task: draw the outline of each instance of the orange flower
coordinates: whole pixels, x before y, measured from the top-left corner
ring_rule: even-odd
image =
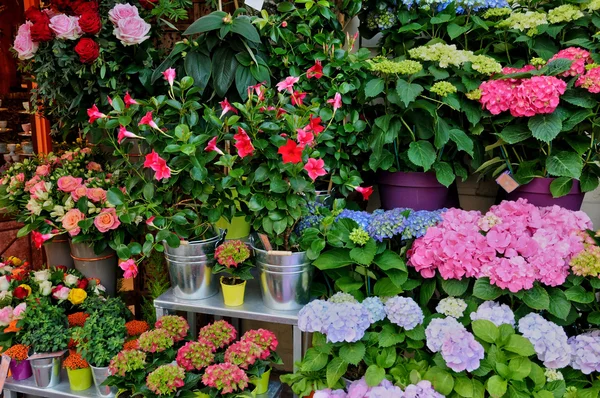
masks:
[[[135,320],[133,320],[126,323],[125,326],[127,330],[129,336],[138,336],[145,332],[149,330],[149,326],[147,322],[143,321]]]
[[[18,320],[12,320],[9,325],[4,329],[4,333],[17,333],[21,329],[16,327]]]
[[[77,342],[73,339],[71,337],[68,343],[68,347],[69,349],[73,349],[77,347]]]
[[[133,339],[135,340],[130,340],[125,342],[123,348],[123,350],[134,350],[139,348],[139,344],[137,339]]]
[[[83,327],[85,322],[89,316],[90,315],[83,312],[77,312],[70,315],[68,315],[68,320],[70,328],[71,327]]]
[[[72,370],[79,369],[87,368],[89,365],[80,355],[73,351],[70,351],[69,356],[64,360],[63,365],[64,368]]]
[[[22,361],[28,358],[28,354],[29,348],[26,346],[22,344],[16,344],[11,347],[4,353],[13,359],[18,361]]]

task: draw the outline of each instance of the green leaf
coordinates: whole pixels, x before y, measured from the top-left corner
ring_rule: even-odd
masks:
[[[493,375],[487,382],[486,388],[492,398],[499,398],[503,396],[507,391],[507,381],[503,379],[497,375]]]
[[[455,181],[455,176],[454,172],[452,168],[448,163],[444,162],[435,162],[433,166],[438,182],[447,187],[448,187]]]
[[[510,371],[510,379],[515,380],[522,380],[526,378],[530,374],[532,366],[532,362],[528,358],[524,357],[516,357],[518,358],[510,359],[508,367]]]
[[[375,97],[381,93],[384,89],[384,80],[379,78],[378,78],[370,80],[365,86],[365,90],[364,88],[366,98],[370,98]]]
[[[547,170],[550,175],[560,177],[569,177],[579,179],[583,166],[583,160],[581,156],[574,152],[560,151],[561,152],[556,152],[547,158],[546,165]]]
[[[358,246],[350,250],[350,258],[360,265],[368,266],[373,262],[377,249],[377,245],[373,239],[369,239],[369,241],[362,247]]]
[[[441,287],[447,294],[451,296],[458,297],[462,295],[467,291],[470,284],[470,279],[466,278],[461,279],[463,280],[451,279],[441,281]]]
[[[123,193],[120,189],[113,187],[108,190],[107,194],[107,198],[108,202],[115,206],[118,206],[123,204],[125,199]]]
[[[493,343],[497,340],[499,336],[499,332],[498,328],[495,324],[490,321],[486,320],[476,320],[472,322],[472,326],[473,332],[475,336],[488,343]]]
[[[378,350],[378,354],[376,360],[377,365],[385,369],[387,369],[393,366],[396,360],[397,356],[395,347],[389,347]]]
[[[312,349],[308,349],[302,361],[301,369],[304,371],[318,371],[322,369],[327,365],[329,358],[329,354],[322,353],[315,349],[311,348]]]
[[[236,69],[238,68],[239,64],[233,51],[228,46],[224,46],[218,48],[215,52],[212,59],[212,74],[213,88],[219,97],[225,97],[228,90],[234,81]]]
[[[429,279],[422,282],[420,291],[420,295],[419,299],[421,307],[425,307],[435,292],[436,286],[436,281],[433,279]]]
[[[333,388],[337,384],[340,379],[346,372],[348,367],[348,363],[342,359],[338,357],[339,358],[335,358],[327,365],[326,374],[327,383],[328,387]]]
[[[502,289],[494,285],[490,284],[489,278],[485,277],[484,278],[480,278],[476,280],[473,288],[473,294],[474,296],[483,300],[494,300],[502,295]]]
[[[528,126],[535,138],[546,143],[551,142],[560,132],[562,128],[562,122],[557,112],[549,114],[539,114],[529,119]]]
[[[520,335],[514,334],[510,336],[508,343],[504,347],[505,350],[518,354],[522,356],[530,356],[535,354],[535,350],[531,342],[526,338]]]
[[[380,278],[375,284],[373,290],[374,294],[381,297],[385,297],[394,296],[402,292],[403,290],[397,286],[392,282],[390,278]]]
[[[550,185],[550,191],[553,197],[556,198],[567,195],[571,190],[573,186],[573,179],[569,177],[560,177],[553,180]]]
[[[396,89],[396,91],[400,99],[404,104],[405,108],[416,99],[423,90],[423,87],[418,84],[413,83],[409,83],[402,79],[398,79]]]
[[[593,109],[598,105],[598,101],[595,100],[591,94],[585,93],[581,90],[577,90],[569,89],[560,97],[560,99],[574,105],[584,108],[589,109]]]
[[[434,144],[437,149],[442,148],[449,140],[449,135],[450,127],[446,121],[442,118],[438,118],[435,124],[435,133]]]
[[[387,250],[382,253],[376,256],[372,263],[377,265],[381,270],[386,271],[393,269],[407,271],[407,269],[404,260],[396,253],[390,250]]]
[[[211,59],[206,55],[196,51],[194,51],[187,54],[185,58],[184,65],[185,70],[188,75],[194,79],[194,86],[198,87],[202,90],[204,90],[208,84],[211,74]]]
[[[562,320],[566,320],[568,316],[571,309],[571,305],[563,291],[557,288],[549,288],[548,291],[550,297],[549,312],[556,317]]]
[[[242,17],[238,17],[233,21],[231,31],[238,34],[242,36],[246,39],[252,42],[257,43],[261,42],[258,32],[254,26],[253,26],[248,17],[244,16],[240,16]]]
[[[451,374],[444,370],[436,366],[429,369],[424,375],[424,379],[429,380],[432,384],[435,390],[441,394],[448,397],[454,388],[454,380]]]
[[[526,291],[523,298],[524,303],[531,308],[538,310],[548,310],[550,303],[550,299],[548,294],[546,290],[541,286],[536,284],[533,288]]]
[[[581,192],[589,192],[594,191],[598,187],[599,183],[598,176],[591,172],[587,169],[583,170],[583,171],[579,180]]]
[[[150,183],[146,183],[143,188],[143,195],[146,200],[150,202],[154,195],[154,183],[152,182],[148,182]]]
[[[467,398],[473,398],[473,381],[466,377],[456,377],[455,381],[454,390],[461,396]]]
[[[335,284],[341,291],[346,292],[351,292],[360,289],[365,283],[361,280],[357,280],[350,276],[346,275],[336,280]],[[314,241],[317,242],[319,241]]]
[[[531,132],[525,124],[519,124],[515,125],[510,125],[504,128],[498,136],[507,143],[512,145],[523,141],[532,137]]]
[[[365,376],[365,380],[368,386],[372,387],[376,386],[381,383],[381,382],[385,377],[385,370],[377,365],[373,364],[366,369]]]
[[[344,344],[340,349],[339,352],[340,357],[346,362],[353,365],[358,365],[362,361],[364,357],[366,352],[366,348],[364,344],[360,342]]]
[[[221,11],[216,11],[212,13],[201,18],[197,20],[189,26],[183,34],[184,35],[189,35],[196,34],[213,30],[220,29],[223,24],[223,19],[227,14]]]
[[[450,139],[456,144],[458,149],[467,153],[472,157],[474,155],[473,150],[474,145],[472,140],[468,137],[464,131],[457,129],[453,129],[449,131]]]
[[[386,324],[382,327],[382,331],[378,335],[379,339],[378,340],[379,347],[383,348],[388,347],[394,346],[404,341],[404,337],[405,337],[403,333],[398,333],[394,326],[390,324]]]
[[[349,250],[340,248],[336,248],[322,253],[313,263],[318,269],[323,270],[342,268],[343,267],[354,263],[349,254]]]
[[[574,286],[564,291],[566,298],[570,301],[583,304],[587,304],[591,303],[595,301],[595,297],[593,292],[589,292],[585,290],[582,286]]]
[[[461,35],[469,30],[469,26],[460,26],[455,23],[450,23],[447,27],[447,31],[450,38],[450,39],[454,40],[457,37]]]
[[[436,152],[430,142],[422,140],[414,142],[411,142],[409,146],[408,155],[410,161],[417,166],[423,167],[424,171],[428,171],[431,167],[435,161],[436,156]]]
[[[289,183],[280,178],[275,178],[277,179],[272,179],[270,185],[270,189],[272,192],[279,193],[284,193],[288,191],[289,187]]]
[[[600,325],[600,312],[596,311],[595,312],[589,313],[587,319],[588,323],[596,325]]]

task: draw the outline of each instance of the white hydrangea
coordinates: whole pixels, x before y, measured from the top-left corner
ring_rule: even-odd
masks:
[[[441,300],[438,304],[436,308],[437,312],[457,319],[463,316],[464,312],[467,307],[467,303],[463,300],[459,298],[452,297],[448,297]]]
[[[513,311],[507,305],[498,303],[493,301],[486,301],[480,305],[476,311],[470,314],[471,319],[472,321],[479,320],[489,320],[497,326],[504,324],[515,325],[515,319]]]
[[[564,378],[561,372],[557,370],[553,369],[546,369],[544,374],[545,374],[547,381],[547,382],[551,382],[560,380],[564,380]]]

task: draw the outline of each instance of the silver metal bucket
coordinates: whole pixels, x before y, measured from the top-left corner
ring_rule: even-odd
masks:
[[[284,311],[299,310],[310,301],[311,296],[310,291],[314,270],[311,260],[307,257],[305,252],[292,253],[278,252],[269,252],[253,246],[262,294],[263,302],[267,307],[276,310]]]
[[[168,268],[174,295],[179,298],[189,300],[195,300],[208,298],[218,293],[219,287],[219,282],[217,277],[213,274],[212,270],[216,261],[214,255],[216,248],[223,240],[225,235],[224,231],[220,231],[219,235],[209,239],[200,241],[184,242],[177,248],[173,248],[166,245],[164,253]]]
[[[52,388],[60,383],[61,363],[62,357],[56,357],[52,358],[32,359],[30,362],[36,386],[40,388]]]
[[[98,367],[90,366],[92,373],[93,380],[98,394],[102,397],[107,397],[114,396],[117,391],[116,387],[106,386],[102,385],[109,375],[109,371],[108,367]]]
[[[62,236],[57,236],[48,241],[44,243],[44,248],[46,255],[47,265],[51,267],[58,266],[64,266],[69,269],[73,268],[74,264],[73,258],[71,256],[70,246],[68,240],[65,236],[61,235]]]
[[[117,285],[117,277],[118,259],[115,252],[109,248],[99,255],[95,255],[93,247],[84,243],[74,243],[70,240],[71,253],[74,263],[75,268],[88,278],[97,278],[106,289],[106,294],[110,296],[115,296]]]

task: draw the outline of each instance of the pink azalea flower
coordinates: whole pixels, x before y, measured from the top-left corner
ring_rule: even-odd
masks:
[[[276,84],[278,91],[284,91],[286,90],[291,93],[293,92],[293,88],[294,84],[298,82],[300,78],[296,77],[290,76],[284,80]]]
[[[222,101],[218,103],[222,106],[222,112],[220,116],[222,118],[226,113],[230,111],[236,114],[238,113],[237,109],[236,109],[230,104],[226,98]]]
[[[327,102],[328,103],[332,104],[334,111],[342,107],[342,101],[341,94],[338,92],[337,91],[333,99],[328,99]]]
[[[89,119],[89,123],[92,124],[98,119],[107,117],[105,114],[101,113],[95,104],[92,107],[87,110],[87,112]]]
[[[162,73],[165,80],[167,80],[170,86],[172,87],[175,79],[176,77],[176,72],[174,68],[168,68]]]
[[[130,95],[127,91],[124,97],[124,101],[126,108],[128,108],[132,105],[139,105]]]
[[[120,145],[122,141],[126,138],[143,138],[139,136],[138,136],[133,133],[129,131],[123,126],[121,125],[119,129],[118,136],[118,142]]]
[[[323,176],[327,174],[326,170],[324,168],[324,159],[319,159],[309,158],[303,169],[308,172],[309,177],[314,181],[320,176]]]
[[[148,125],[153,128],[158,129],[159,129],[158,125],[153,121],[153,118],[152,111],[148,111],[144,117],[142,117],[142,118],[138,124],[139,126],[144,125]]]
[[[124,261],[119,264],[119,266],[124,272],[124,278],[128,279],[137,277],[138,271],[138,267],[134,259],[129,259],[125,261]]]
[[[225,154],[216,146],[217,142],[217,137],[215,136],[210,140],[204,150],[207,152],[215,151],[216,152],[221,155]]]

